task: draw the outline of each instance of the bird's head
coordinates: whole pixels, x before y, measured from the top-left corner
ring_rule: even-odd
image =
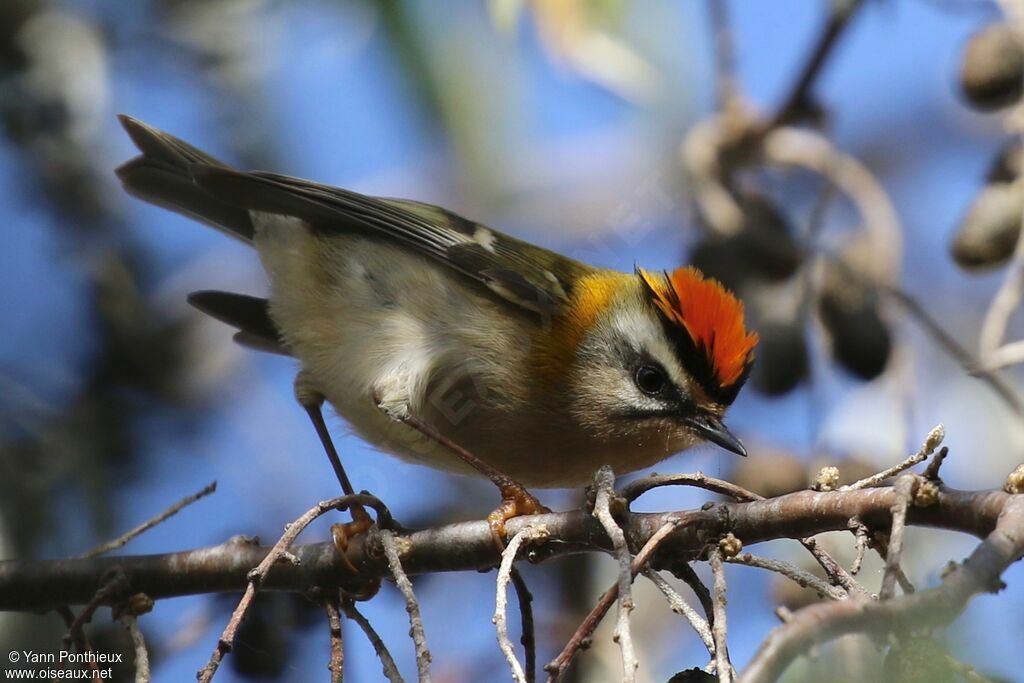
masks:
[[[647,444],[659,444],[668,454],[707,440],[740,455],[747,454],[739,441],[726,428],[721,419],[750,372],[758,336],[746,330],[743,304],[715,280],[705,278],[696,268],[686,267],[670,273],[652,273],[638,268],[634,275],[602,272],[584,278],[574,286],[574,300],[560,332],[558,324],[553,331],[572,352],[564,357],[568,372],[563,377],[568,393],[567,404],[578,422],[594,432]]]

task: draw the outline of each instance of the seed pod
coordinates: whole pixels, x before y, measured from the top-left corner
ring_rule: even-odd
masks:
[[[756,358],[751,377],[751,384],[759,392],[769,396],[777,396],[785,394],[792,390],[808,376],[809,368],[808,350],[803,327],[794,321],[792,322],[769,322],[757,327],[760,339],[756,354]]]
[[[996,183],[986,186],[973,202],[955,234],[951,247],[952,255],[957,264],[966,269],[982,268],[1001,264],[1007,261],[1012,254],[1019,236],[1024,215],[1024,186],[1021,182],[1011,183]]]
[[[714,278],[733,291],[739,290],[745,279],[749,275],[746,265],[734,243],[735,238],[721,238],[714,236],[710,236],[703,239],[694,246],[690,252],[688,261],[702,272],[705,276]]]
[[[830,338],[832,355],[838,364],[859,378],[866,380],[874,379],[884,371],[892,349],[892,339],[887,325],[880,315],[877,291],[847,275],[839,266],[832,265],[828,268],[819,300],[819,313],[821,321]]]
[[[961,90],[970,103],[980,110],[995,110],[1014,103],[1019,99],[1024,89],[1024,46],[1013,27],[1007,24],[994,24],[983,29],[970,39],[964,52],[960,77]]]
[[[737,197],[744,219],[741,231],[737,236],[737,246],[743,259],[753,275],[769,281],[778,281],[788,279],[802,263],[803,254],[793,237],[793,231],[788,219],[773,201],[762,195],[749,193]]]
[[[689,260],[706,274],[719,280],[731,288],[735,288],[749,277],[769,281],[779,281],[787,279],[797,270],[803,259],[803,253],[793,237],[793,230],[787,218],[774,202],[760,194],[744,193],[734,197],[743,214],[743,222],[738,233],[729,237],[710,236],[698,243],[691,253]]]
[[[671,677],[667,683],[716,683],[720,679],[716,676],[706,672],[701,669],[695,667],[690,669],[678,672]]]
[[[1022,148],[1020,138],[1015,136],[1007,142],[993,161],[986,178],[991,183],[1011,183],[1022,176]]]

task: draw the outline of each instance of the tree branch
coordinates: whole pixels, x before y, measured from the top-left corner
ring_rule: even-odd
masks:
[[[742,683],[764,683],[777,680],[793,660],[810,647],[845,634],[869,631],[882,634],[910,627],[919,628],[924,625],[942,626],[949,623],[961,613],[970,599],[980,593],[998,591],[1001,585],[1000,575],[1024,553],[1024,496],[1015,496],[1005,500],[996,526],[963,564],[946,576],[939,587],[883,601],[868,601],[856,599],[811,605],[794,613],[792,618],[772,632],[740,679]]]
[[[0,562],[0,610],[36,611],[89,602],[115,569],[121,572],[131,593],[143,592],[154,599],[217,592],[236,592],[246,587],[248,573],[266,557],[270,549],[250,542],[232,540],[217,546],[167,554],[54,560],[11,560]],[[674,518],[680,522],[652,560],[652,568],[671,567],[684,560],[696,558],[709,539],[731,532],[746,545],[781,538],[802,538],[827,531],[846,530],[853,515],[869,526],[888,527],[895,495],[891,487],[826,492],[802,491],[770,499],[738,503],[718,503],[699,510],[628,514],[622,524],[631,547],[642,547],[659,528]],[[330,542],[291,547],[291,552],[299,562],[276,563],[260,584],[260,589],[305,592],[315,587],[359,589],[370,578],[388,576],[388,568],[378,531],[354,538],[345,556],[359,572],[355,576]],[[476,571],[481,567],[496,566],[500,559],[485,519],[414,531],[395,532],[400,541],[402,565],[409,575],[447,571]],[[960,531],[983,537],[990,534],[1011,495],[999,490],[968,492],[942,489],[934,506],[908,509],[907,523]],[[610,550],[611,544],[600,523],[582,510],[509,519],[506,530],[513,536],[527,525],[544,524],[550,535],[544,543],[531,544],[531,559],[537,561],[571,553]]]

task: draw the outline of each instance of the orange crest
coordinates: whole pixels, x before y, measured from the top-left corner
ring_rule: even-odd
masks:
[[[719,387],[730,387],[743,377],[751,361],[751,354],[759,339],[757,333],[748,333],[745,327],[743,304],[717,281],[704,277],[695,267],[682,267],[661,278],[637,267],[637,273],[645,285],[652,300],[667,320],[683,329],[696,350],[700,351]]]

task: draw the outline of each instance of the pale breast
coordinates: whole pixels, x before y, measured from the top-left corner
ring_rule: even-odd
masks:
[[[384,415],[377,407],[378,400],[390,405],[403,404],[451,438],[472,440],[464,446],[483,451],[478,457],[488,458],[496,445],[480,441],[480,430],[468,424],[481,420],[509,419],[520,407],[510,390],[517,385],[510,369],[519,367],[530,343],[529,317],[512,311],[460,275],[427,258],[379,240],[353,235],[316,237],[298,219],[263,215],[256,217],[256,245],[271,282],[271,314],[308,375],[316,379],[319,390],[359,435],[381,450],[415,461],[446,469],[465,470],[460,461],[413,430]]]

